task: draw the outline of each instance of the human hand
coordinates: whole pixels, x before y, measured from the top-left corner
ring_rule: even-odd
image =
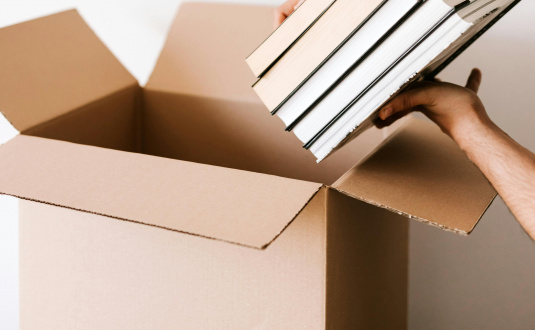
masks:
[[[458,143],[462,142],[470,133],[475,127],[488,126],[492,123],[489,118],[482,103],[477,94],[481,81],[482,75],[480,69],[473,69],[469,77],[465,87],[459,86],[454,84],[437,81],[425,81],[418,83],[410,89],[398,95],[380,110],[379,117],[384,121],[378,123],[378,126],[387,126],[397,119],[412,111],[420,111],[437,124],[441,129]]]
[[[277,8],[275,9],[274,18],[274,26],[275,28],[279,26],[286,18],[302,4],[305,0],[287,0],[287,1]]]

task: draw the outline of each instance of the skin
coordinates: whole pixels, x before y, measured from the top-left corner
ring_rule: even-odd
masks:
[[[482,77],[480,70],[473,68],[465,87],[438,81],[426,81],[415,85],[411,89],[400,94],[381,109],[379,114],[380,120],[376,126],[386,126],[410,112],[415,111],[420,111],[438,125],[444,133],[451,137],[488,179],[502,198],[521,225],[531,238],[535,241],[535,155],[515,141],[496,125],[489,117],[482,102],[477,95]],[[294,0],[288,0],[275,11],[275,26],[279,25],[304,1]]]
[[[412,111],[420,111],[438,125],[442,131],[451,137],[467,155],[472,162],[481,170],[497,191],[521,225],[531,238],[535,240],[535,155],[515,141],[502,130],[489,118],[483,104],[477,95],[482,76],[478,69],[473,69],[465,87],[443,82],[423,82],[400,94],[381,109],[379,115],[384,125],[388,125],[396,119]]]
[[[277,27],[294,11],[305,1],[303,0],[288,0],[276,9],[275,8],[274,17],[274,26]]]

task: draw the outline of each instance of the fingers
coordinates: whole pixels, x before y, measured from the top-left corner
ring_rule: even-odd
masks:
[[[384,120],[393,115],[394,114],[420,106],[428,106],[433,105],[434,101],[433,91],[432,93],[433,86],[426,84],[419,87],[408,90],[400,94],[393,99],[386,105],[381,109],[379,113],[379,117]]]
[[[467,88],[471,90],[477,94],[478,91],[481,83],[482,78],[482,74],[480,70],[476,68],[473,68],[471,72],[467,81],[466,88]]]
[[[304,1],[292,0],[288,0],[276,9],[274,13],[274,26],[275,28],[279,26],[294,10],[298,8],[300,4]]]
[[[391,125],[399,119],[412,112],[418,110],[418,108],[411,108],[396,113],[390,116],[384,120],[376,120],[374,123],[377,128],[382,128],[387,127]]]
[[[285,20],[287,16],[283,13],[277,10],[276,10],[274,14],[274,28],[276,28]]]
[[[305,0],[300,0],[294,7],[294,11],[298,9],[296,8],[299,8],[300,4],[301,6]]]

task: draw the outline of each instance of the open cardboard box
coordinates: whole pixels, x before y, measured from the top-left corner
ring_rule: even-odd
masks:
[[[202,4],[183,4],[147,86],[142,88],[111,54],[74,10],[0,29],[0,110],[21,134],[0,147],[0,193],[20,197],[20,286],[21,328],[57,329],[88,328],[171,328],[288,329],[305,328],[406,327],[407,311],[408,216],[460,234],[469,234],[495,196],[495,190],[450,139],[432,125],[411,118],[385,139],[382,131],[374,128],[320,164],[269,114],[250,88],[253,78],[243,59],[271,31],[272,9],[268,7]]]

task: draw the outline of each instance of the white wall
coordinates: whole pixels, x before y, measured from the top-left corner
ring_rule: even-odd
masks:
[[[410,307],[409,324],[411,329],[501,329],[506,328],[529,329],[535,322],[535,285],[531,284],[535,268],[535,249],[533,243],[523,232],[499,198],[487,212],[470,238],[460,237],[417,223],[411,224],[410,269]],[[531,150],[535,150],[535,108],[531,101],[535,80],[535,1],[525,0],[509,14],[444,72],[442,78],[459,83],[463,82],[471,67],[478,66],[483,69],[484,77],[481,95],[492,118],[512,136]],[[176,0],[62,0],[49,1],[34,0],[2,0],[0,7],[0,27],[70,8],[76,7],[99,36],[141,83],[146,82],[162,46],[166,32],[180,2]],[[18,329],[18,240],[16,203],[14,199],[0,196],[0,330]],[[0,119],[0,143],[13,134]],[[277,5],[280,0],[243,0],[234,2]]]
[[[535,325],[535,245],[523,231],[501,199],[497,198],[469,237],[458,237],[418,223],[412,223],[410,231],[410,276],[409,323],[411,329],[533,329]],[[483,70],[483,80],[480,95],[492,119],[510,135],[530,150],[535,151],[535,106],[533,102],[535,81],[535,2],[527,0],[519,4],[450,66],[440,77],[446,80],[463,84],[471,68],[477,66]]]

